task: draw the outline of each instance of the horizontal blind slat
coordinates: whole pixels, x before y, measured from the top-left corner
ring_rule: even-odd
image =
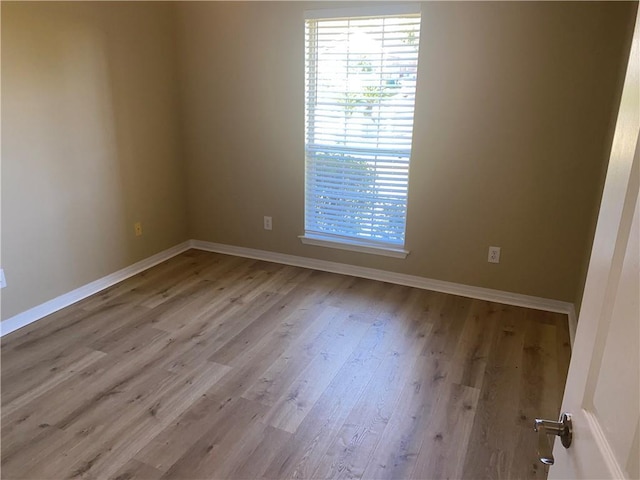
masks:
[[[386,232],[399,238],[401,236],[404,223],[385,224],[380,222],[378,218],[373,216],[368,218],[355,216],[347,217],[342,216],[338,218],[329,219],[325,217],[319,218],[312,218],[312,228],[316,230],[322,230],[322,225],[326,225],[333,230],[334,233],[344,230],[356,231],[365,228],[370,232]]]

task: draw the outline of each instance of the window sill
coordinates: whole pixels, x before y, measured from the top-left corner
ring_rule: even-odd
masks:
[[[331,238],[313,235],[300,235],[299,238],[303,244],[325,247],[371,254],[391,257],[396,258],[406,258],[410,252],[400,247],[382,246],[373,245],[355,240],[339,240]]]

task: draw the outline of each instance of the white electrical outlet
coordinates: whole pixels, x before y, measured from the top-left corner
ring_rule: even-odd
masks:
[[[489,249],[488,258],[488,262],[491,263],[499,263],[500,261],[500,247],[490,246]]]
[[[134,224],[134,228],[135,236],[139,236],[143,235],[141,222],[137,222]]]
[[[4,270],[0,268],[0,288],[4,288],[7,286]]]
[[[264,216],[264,229],[267,230],[272,230],[272,217],[270,216]]]

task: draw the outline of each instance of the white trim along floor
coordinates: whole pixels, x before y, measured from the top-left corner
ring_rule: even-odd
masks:
[[[3,336],[128,278],[171,258],[191,248],[290,265],[365,278],[477,299],[517,306],[566,314],[568,318],[568,323],[572,346],[574,341],[577,322],[574,304],[567,302],[460,284],[393,272],[279,253],[196,240],[189,240],[138,262],[7,319],[0,323],[0,336]]]

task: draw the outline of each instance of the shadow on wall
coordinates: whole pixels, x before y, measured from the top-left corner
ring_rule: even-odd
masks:
[[[2,292],[2,319],[7,318],[149,256],[186,239],[185,211],[178,161],[175,116],[172,16],[170,9],[140,5],[48,4],[2,4],[2,262],[9,284]],[[148,235],[135,238],[133,223],[141,219]]]

